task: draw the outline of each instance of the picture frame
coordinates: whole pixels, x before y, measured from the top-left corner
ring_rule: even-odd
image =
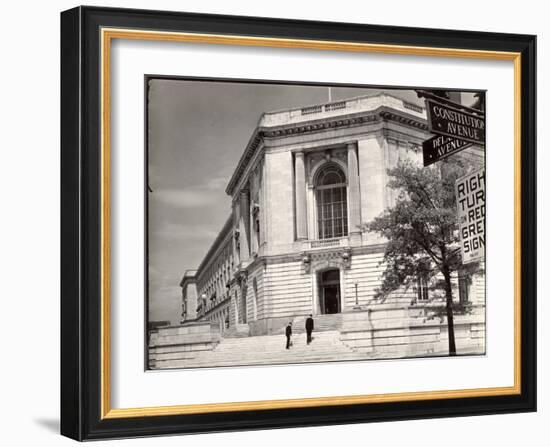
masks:
[[[292,427],[536,411],[536,36],[526,35],[290,20],[92,7],[78,7],[61,13],[61,429],[61,433],[73,439],[82,440]],[[514,275],[514,325],[513,329],[514,379],[513,386],[331,396],[269,400],[227,401],[210,403],[114,408],[112,404],[112,350],[111,285],[116,279],[111,269],[111,217],[114,213],[111,197],[111,140],[116,132],[111,121],[111,101],[112,43],[117,40],[156,42],[186,42],[258,49],[283,48],[291,51],[308,50],[352,53],[477,60],[507,61],[513,63],[514,135],[514,179],[514,231]]]

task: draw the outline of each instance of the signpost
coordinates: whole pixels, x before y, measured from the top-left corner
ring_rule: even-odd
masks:
[[[471,146],[473,144],[460,139],[439,135],[431,138],[423,142],[423,159],[424,167],[428,166],[436,162]]]
[[[474,109],[453,102],[445,98],[441,98],[428,91],[417,91],[418,95],[425,98],[429,131],[436,135],[423,142],[423,159],[425,167],[474,145],[485,147],[485,115],[483,111]],[[463,264],[484,260],[485,251],[485,168],[481,168],[456,180],[455,187],[459,235]]]
[[[477,115],[446,104],[443,104],[428,98],[426,104],[429,130],[436,134],[455,138],[476,144],[485,145],[485,118],[483,114]]]
[[[462,258],[463,264],[483,260],[485,252],[485,169],[482,168],[471,173],[456,180],[455,189],[457,204],[458,224],[461,243]]]
[[[436,135],[423,142],[423,156],[424,168],[449,156],[457,153],[474,145],[485,146],[485,114],[481,110],[473,109],[451,101],[446,98],[436,96],[432,93],[418,90],[418,95],[425,98],[428,123],[428,130]]]

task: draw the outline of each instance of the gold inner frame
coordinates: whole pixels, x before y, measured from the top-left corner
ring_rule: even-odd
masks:
[[[295,408],[420,400],[512,395],[521,393],[521,336],[521,188],[521,53],[507,52],[361,43],[222,35],[150,31],[131,29],[101,28],[101,238],[101,381],[101,418],[120,418],[255,410]],[[514,61],[514,67],[514,385],[507,387],[481,388],[437,391],[414,392],[345,396],[332,396],[312,398],[216,403],[134,408],[111,408],[110,331],[110,122],[110,83],[111,43],[113,39],[119,39],[249,46],[375,53]]]

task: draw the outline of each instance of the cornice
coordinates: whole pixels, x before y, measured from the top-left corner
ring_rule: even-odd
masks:
[[[358,126],[383,121],[392,121],[410,127],[424,131],[428,130],[427,120],[391,108],[386,106],[382,106],[377,109],[367,112],[344,115],[334,116],[303,122],[271,127],[257,127],[252,135],[240,160],[227,186],[225,192],[232,197],[236,186],[261,142],[265,138],[280,138],[289,136],[305,134],[330,130],[346,127]]]
[[[274,138],[307,133],[357,125],[379,121],[379,119],[375,111],[367,114],[355,116],[351,115],[345,118],[341,116],[324,118],[324,119],[313,120],[308,123],[300,123],[281,126],[274,128],[269,128],[269,130],[264,130],[263,136],[270,138]]]
[[[426,120],[413,117],[409,115],[403,114],[402,112],[398,112],[392,109],[387,108],[383,108],[379,113],[381,117],[385,120],[390,121],[394,121],[407,126],[419,129],[424,131],[428,131],[428,125]]]
[[[222,228],[214,240],[212,244],[209,248],[207,252],[196,271],[195,279],[197,283],[201,281],[203,275],[207,268],[209,267],[225,246],[226,240],[232,236],[232,226],[233,218],[232,213],[226,220]]]

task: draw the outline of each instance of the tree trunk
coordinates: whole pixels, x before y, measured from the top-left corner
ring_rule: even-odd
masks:
[[[444,271],[443,271],[445,282],[446,305],[446,309],[448,329],[449,353],[450,356],[456,356],[456,346],[455,341],[454,322],[452,305],[453,303],[451,283],[451,276],[448,267],[444,267]]]

